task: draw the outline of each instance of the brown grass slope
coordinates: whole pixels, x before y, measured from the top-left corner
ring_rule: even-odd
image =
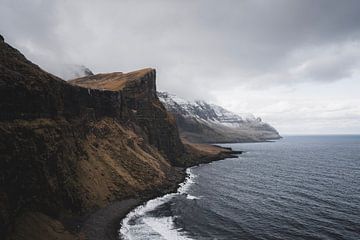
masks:
[[[86,88],[105,90],[118,91],[123,89],[125,85],[131,81],[135,81],[142,78],[148,74],[153,72],[153,69],[149,68],[145,68],[147,69],[143,69],[127,73],[118,72],[102,74],[98,74],[79,78],[69,81],[72,83]]]

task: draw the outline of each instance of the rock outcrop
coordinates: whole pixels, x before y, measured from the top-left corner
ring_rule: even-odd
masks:
[[[100,74],[74,80],[69,83],[43,70],[26,59],[21,53],[4,42],[0,40],[0,239],[78,239],[83,237],[78,231],[66,227],[67,219],[81,216],[106,205],[111,201],[132,197],[157,195],[175,188],[184,177],[184,170],[173,166],[186,166],[207,160],[210,155],[217,159],[230,153],[221,149],[214,152],[201,150],[181,142],[174,118],[168,113],[157,97],[155,80],[156,74],[154,69],[146,69],[126,74],[120,73]]]
[[[147,142],[159,149],[172,163],[176,165],[176,159],[181,158],[184,152],[184,147],[180,140],[176,124],[173,116],[168,113],[163,105],[158,99],[156,91],[156,71],[150,68],[123,74],[125,73],[119,73],[99,74],[76,79],[69,83],[91,89],[90,91],[107,91],[114,92],[118,95],[114,102],[107,105],[112,106],[116,106],[116,108],[123,111],[118,117],[124,122],[130,122],[135,125],[140,126],[141,134]]]

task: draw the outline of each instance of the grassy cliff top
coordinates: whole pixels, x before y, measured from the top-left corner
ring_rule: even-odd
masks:
[[[155,69],[150,68],[143,69],[127,73],[120,72],[116,72],[103,74],[103,73],[90,76],[83,77],[75,79],[68,81],[72,84],[87,88],[96,89],[115,91],[118,91],[123,89],[125,85],[129,82],[134,81],[141,79],[147,75],[155,72]]]

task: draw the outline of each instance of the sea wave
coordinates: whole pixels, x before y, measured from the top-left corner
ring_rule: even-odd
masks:
[[[181,183],[176,193],[172,193],[150,200],[144,204],[136,208],[132,211],[122,220],[119,232],[121,238],[126,240],[147,239],[154,239],[155,237],[158,239],[173,239],[186,240],[190,239],[182,229],[176,228],[174,222],[177,216],[163,217],[156,217],[148,215],[151,211],[171,200],[171,199],[177,195],[186,195],[186,198],[190,200],[198,199],[199,198],[188,194],[187,193],[189,189],[194,182],[196,175],[192,173],[191,168],[186,169],[187,176],[185,182]]]

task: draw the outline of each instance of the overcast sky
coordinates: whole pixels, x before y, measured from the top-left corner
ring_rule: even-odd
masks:
[[[253,113],[274,126],[283,134],[360,134],[360,1],[334,0],[211,0],[197,1],[183,0],[175,1],[167,0],[159,1],[102,0],[96,1],[86,0],[0,0],[0,32],[8,43],[19,49],[31,60],[51,72],[60,74],[66,64],[79,64],[87,66],[94,72],[130,71],[146,67],[156,68],[158,89],[170,92],[188,99],[203,99],[220,105],[237,113],[248,112]]]

